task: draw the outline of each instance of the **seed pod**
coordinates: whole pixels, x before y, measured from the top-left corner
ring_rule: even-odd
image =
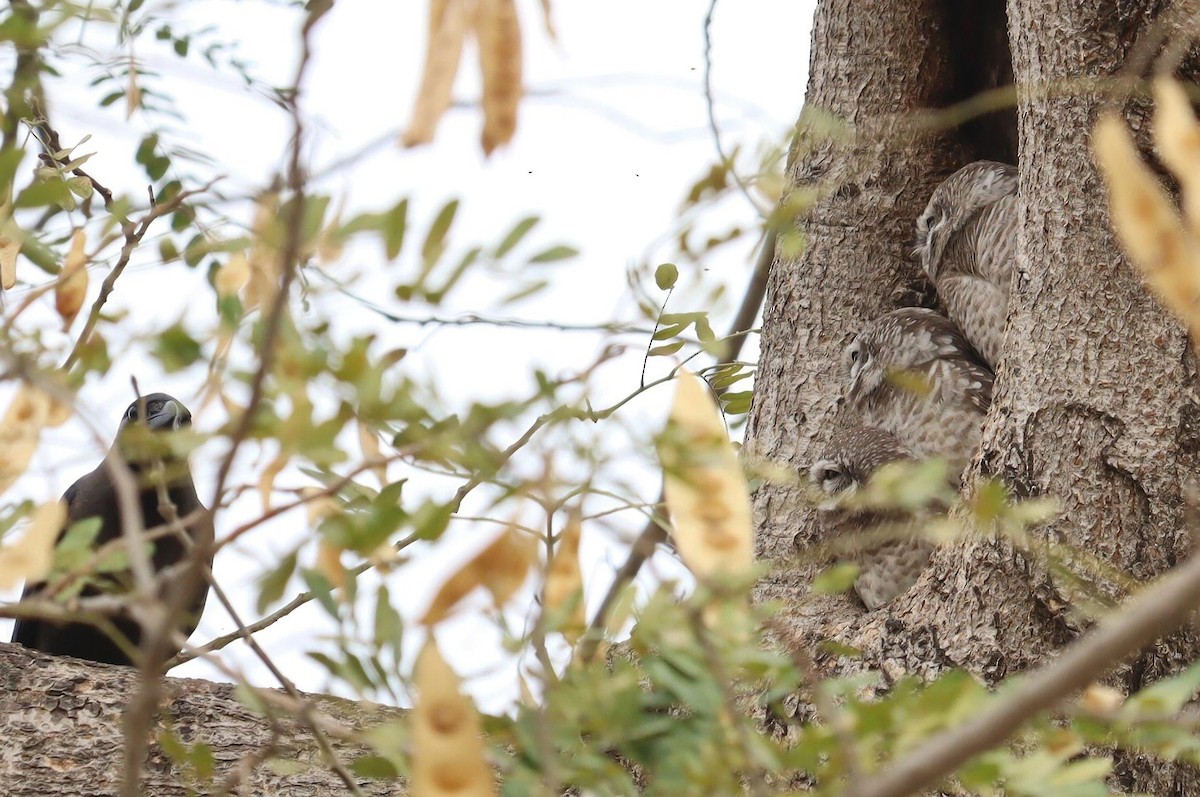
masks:
[[[481,722],[474,705],[461,693],[459,680],[443,659],[431,634],[417,660],[414,679],[418,695],[412,718],[413,749],[410,787],[413,797],[482,797],[495,794],[495,786],[484,753]]]
[[[15,222],[11,217],[9,207],[0,205],[0,214],[3,218],[0,228],[0,288],[7,289],[14,287],[16,279],[15,268],[16,260],[21,248],[21,233]]]
[[[421,622],[429,626],[441,621],[459,602],[477,587],[483,586],[490,592],[497,607],[504,604],[525,581],[529,569],[536,557],[536,540],[511,525],[489,545],[451,576],[438,591]]]
[[[419,90],[414,105],[411,119],[401,138],[402,146],[411,147],[430,142],[441,117],[450,106],[453,86],[470,20],[467,0],[430,0],[430,18],[425,61]]]
[[[513,0],[480,0],[477,31],[483,90],[482,101],[484,124],[482,135],[482,147],[486,155],[490,155],[497,147],[507,144],[512,138],[516,128],[519,103],[522,95],[522,43],[519,22]]]
[[[39,505],[34,511],[30,525],[19,541],[0,549],[0,589],[10,589],[23,579],[28,583],[40,582],[49,573],[53,560],[53,552],[59,534],[67,519],[66,505],[58,500]]]
[[[1155,145],[1163,161],[1179,181],[1182,191],[1184,215],[1194,236],[1200,233],[1200,130],[1186,93],[1180,84],[1171,78],[1161,77],[1154,82],[1156,109],[1153,129]]]
[[[23,384],[19,389],[0,424],[0,494],[8,489],[26,469],[36,450],[41,430],[46,424],[50,412],[51,402],[45,393]]]
[[[87,258],[85,251],[86,237],[83,229],[75,229],[70,247],[55,287],[55,305],[57,313],[63,319],[64,331],[68,329],[81,308],[86,297],[88,285]]]
[[[748,487],[736,454],[729,440],[718,408],[706,386],[694,375],[681,370],[667,433],[659,443],[659,455],[665,471],[664,493],[673,523],[673,536],[684,561],[698,578],[707,578],[719,572],[734,574],[745,571],[753,564],[753,534]]]
[[[1096,161],[1107,184],[1113,226],[1131,261],[1144,275],[1150,287],[1166,305],[1189,325],[1194,333],[1200,332],[1200,272],[1195,241],[1186,233],[1164,188],[1139,157],[1132,137],[1122,119],[1110,114],[1099,119],[1093,134],[1093,147]]]
[[[244,304],[247,311],[260,306],[267,306],[272,302],[278,290],[282,270],[278,248],[277,233],[279,206],[278,192],[270,191],[257,198],[252,231],[254,243],[248,256],[249,275]]]

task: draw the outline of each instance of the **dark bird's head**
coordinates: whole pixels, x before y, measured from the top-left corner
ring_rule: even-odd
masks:
[[[191,413],[179,400],[165,393],[154,393],[139,398],[128,406],[121,421],[121,429],[144,421],[146,426],[153,431],[168,430],[176,431],[191,425]]]
[[[131,467],[137,469],[140,465],[159,460],[185,459],[176,453],[169,441],[170,435],[161,434],[179,431],[191,426],[191,413],[181,401],[165,393],[152,393],[141,397],[130,404],[122,417],[116,440],[121,454]]]

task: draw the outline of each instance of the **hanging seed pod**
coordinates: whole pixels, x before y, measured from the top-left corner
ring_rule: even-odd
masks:
[[[401,145],[411,147],[432,141],[438,122],[451,103],[453,85],[456,76],[467,31],[470,26],[470,13],[467,0],[430,0],[430,22],[427,38],[426,55],[420,85],[409,124],[401,136]]]
[[[1179,181],[1182,191],[1184,216],[1193,236],[1200,234],[1200,131],[1190,102],[1182,86],[1174,79],[1162,77],[1154,81],[1154,93],[1156,108],[1153,129],[1155,145],[1163,161]]]
[[[239,251],[231,253],[224,264],[219,268],[214,276],[214,286],[220,298],[236,295],[247,282],[250,275],[250,267],[248,258],[244,252]]]
[[[1195,241],[1185,231],[1165,189],[1140,158],[1129,130],[1121,119],[1111,114],[1100,118],[1093,133],[1094,156],[1107,185],[1113,226],[1132,263],[1142,272],[1153,292],[1196,333],[1200,331],[1200,276]]]
[[[360,446],[365,464],[370,464],[370,468],[383,489],[389,484],[387,469],[387,464],[381,450],[378,438],[374,431],[360,419],[357,424]]]
[[[36,449],[42,428],[46,425],[51,409],[51,401],[45,393],[23,384],[19,389],[0,425],[0,494],[8,489],[26,470]]]
[[[41,581],[49,573],[53,560],[53,552],[59,534],[67,520],[66,505],[58,500],[38,505],[33,514],[31,523],[19,541],[0,548],[0,589],[10,589],[23,579],[29,583]]]
[[[441,656],[431,635],[417,660],[414,677],[418,697],[412,715],[413,748],[411,777],[409,785],[413,797],[482,797],[495,794],[495,786],[484,753],[480,718],[473,704],[461,693],[459,680]]]
[[[745,571],[753,564],[753,532],[748,488],[737,456],[729,440],[717,405],[701,379],[681,370],[667,433],[659,444],[659,454],[665,473],[665,498],[673,523],[672,535],[685,563],[699,578],[707,578],[719,572],[734,574]]]
[[[68,329],[84,303],[88,287],[87,257],[85,252],[86,238],[83,229],[77,229],[73,234],[71,244],[62,269],[58,276],[55,288],[55,309],[63,321],[64,332]]]
[[[490,155],[497,147],[507,144],[515,133],[519,103],[522,95],[522,41],[519,21],[513,0],[479,0],[479,9],[477,30],[483,89],[482,102],[484,121],[482,136],[482,147],[486,155]]]

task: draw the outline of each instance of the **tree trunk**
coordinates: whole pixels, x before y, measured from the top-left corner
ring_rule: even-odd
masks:
[[[1104,98],[1084,80],[1117,76],[1142,33],[1165,13],[1154,0],[1093,4],[1062,0],[1010,0],[1007,9],[1012,72],[1019,88],[1016,120],[999,113],[936,134],[904,136],[897,114],[952,104],[1005,73],[993,29],[967,25],[952,8],[969,5],[982,18],[1004,25],[1003,6],[897,0],[873,3],[870,15],[850,0],[834,0],[818,8],[807,101],[862,130],[891,125],[877,147],[819,144],[799,152],[790,177],[797,188],[828,179],[830,190],[799,223],[808,247],[792,262],[778,257],[771,276],[748,449],[757,457],[794,466],[801,478],[835,423],[841,376],[840,349],[866,320],[898,305],[891,290],[917,278],[920,265],[906,257],[914,222],[934,185],[956,167],[979,157],[1013,161],[1008,143],[1017,134],[1022,205],[1021,270],[1010,304],[1008,340],[984,434],[981,472],[1001,477],[1020,496],[1054,496],[1064,511],[1033,534],[1095,555],[1143,583],[1188,555],[1192,543],[1184,527],[1181,482],[1200,473],[1200,409],[1196,361],[1183,330],[1144,290],[1111,234],[1102,184],[1092,164],[1088,139]],[[863,650],[863,660],[817,659],[827,674],[860,667],[933,676],[950,667],[965,667],[990,683],[1043,661],[1082,630],[1064,607],[1064,591],[1037,561],[1000,539],[979,538],[939,551],[919,583],[888,606],[868,614],[849,597],[808,595],[807,583],[825,564],[806,560],[802,550],[818,540],[811,510],[793,485],[769,483],[758,490],[759,554],[773,564],[758,597],[786,601],[790,643],[811,647],[831,638]],[[1138,690],[1200,655],[1197,633],[1186,630],[1114,669],[1112,683]],[[1200,794],[1200,777],[1190,769],[1119,755],[1114,787],[1158,794]],[[1143,128],[1144,105],[1126,103],[1136,129]],[[1124,594],[1105,583],[1106,597],[1120,599]]]
[[[0,791],[7,797],[43,797],[47,795],[117,795],[121,787],[123,743],[122,711],[139,684],[136,669],[41,655],[17,645],[0,644]],[[347,794],[346,786],[325,764],[308,728],[281,717],[274,742],[269,719],[245,707],[234,695],[235,685],[174,678],[166,680],[164,701],[154,727],[156,735],[168,726],[185,745],[208,744],[213,756],[212,780],[195,780],[155,742],[151,742],[143,769],[141,795],[152,796],[218,793],[233,779],[238,785],[231,794],[316,796]],[[353,731],[404,717],[402,710],[310,695],[319,714],[330,724]],[[344,742],[326,728],[334,750],[344,765],[372,751],[360,745]],[[356,779],[364,795],[403,794],[399,781]],[[257,764],[238,780],[233,773],[250,762]],[[272,750],[267,763],[255,759],[268,749]]]

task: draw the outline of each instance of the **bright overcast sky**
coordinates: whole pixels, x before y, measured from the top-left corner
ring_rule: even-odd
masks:
[[[454,96],[464,101],[444,118],[432,145],[404,152],[391,144],[408,117],[424,53],[425,4],[340,0],[318,28],[302,103],[312,136],[307,166],[314,174],[356,152],[364,154],[318,184],[321,190],[346,197],[348,210],[379,209],[411,196],[410,223],[422,231],[447,199],[462,198],[451,247],[497,241],[523,215],[541,215],[533,244],[570,243],[583,254],[555,272],[553,288],[536,300],[492,314],[568,322],[638,321],[625,273],[671,256],[670,233],[686,190],[717,160],[703,100],[703,22],[709,3],[695,0],[552,3],[559,40],[552,44],[542,32],[538,0],[517,0],[525,35],[527,91],[514,144],[484,161],[478,145],[481,117],[471,105],[479,86],[473,47],[464,58]],[[716,8],[713,26],[713,88],[723,143],[751,151],[784,143],[803,99],[814,0],[727,0]],[[534,365],[554,374],[569,372],[596,357],[600,339],[589,334],[486,328],[437,328],[391,323],[340,296],[338,321],[346,335],[368,331],[413,351],[403,366],[435,377],[443,396],[461,397],[461,402],[528,394]],[[163,75],[160,87],[177,98],[193,145],[215,156],[228,193],[253,191],[282,169],[289,125],[284,113],[236,79],[150,48],[136,52]],[[164,376],[136,344],[122,351],[121,341],[180,320],[210,317],[213,303],[202,272],[145,262],[122,277],[109,307],[136,310],[109,339],[115,363],[107,378],[89,383],[80,395],[88,416],[108,440],[130,395],[129,376],[136,373],[143,391],[164,390],[194,404],[204,375],[197,369]],[[54,88],[52,114],[67,145],[91,133],[89,172],[111,187],[139,196],[145,193],[129,153],[150,125],[138,116],[126,122],[121,105],[97,110],[98,95],[83,92],[94,71],[84,70]],[[297,12],[260,3],[193,0],[173,12],[197,28],[212,23],[269,82],[286,86],[294,69]],[[448,656],[472,682],[483,708],[496,708],[515,693],[512,665],[500,656],[495,633],[468,619],[438,632]],[[304,530],[304,515],[292,513],[217,558],[215,572],[247,619],[254,619],[255,580]],[[103,450],[79,447],[83,427],[75,422],[47,434],[31,473],[6,497],[53,498],[99,461]],[[261,634],[261,642],[304,690],[326,690],[324,670],[303,656],[331,626],[313,603]],[[484,541],[481,528],[458,522],[437,547],[390,577],[405,618],[417,617],[454,557]],[[753,236],[717,251],[702,279],[729,284],[730,297],[715,309],[713,328],[722,330],[750,270]],[[384,265],[359,256],[329,269],[393,312],[421,315],[393,299]],[[590,605],[599,600],[618,555],[611,529],[587,542]],[[632,354],[603,369],[600,402],[626,395],[637,385],[642,357]],[[492,311],[498,286],[485,280],[470,284],[440,316]],[[723,203],[707,223],[715,230],[756,224],[754,210],[742,199]],[[191,461],[201,496],[210,496],[222,442],[199,450]],[[263,686],[276,685],[244,646],[235,643],[221,654],[229,664]],[[648,431],[660,423],[670,390],[637,401],[630,411]],[[234,627],[212,598],[194,642],[203,642]],[[218,518],[218,532],[259,510],[250,496]],[[216,405],[196,415],[198,429],[215,429],[223,420]],[[194,661],[171,674],[219,678],[211,666]],[[263,462],[244,456],[236,476],[252,484]],[[646,468],[643,501],[658,495],[657,475]],[[630,513],[617,524],[629,535],[641,526],[640,516]],[[108,35],[85,40],[96,49],[115,47]],[[279,480],[296,487],[304,477],[285,473]],[[10,623],[0,620],[0,639],[8,639]],[[93,273],[92,295],[104,273]]]

